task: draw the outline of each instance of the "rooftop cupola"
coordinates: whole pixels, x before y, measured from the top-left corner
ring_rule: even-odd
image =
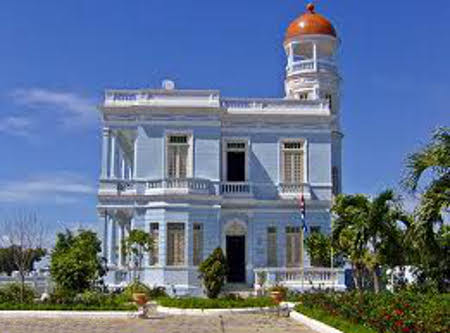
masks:
[[[311,3],[306,6],[306,11],[292,22],[289,26],[286,32],[284,43],[287,59],[285,86],[286,97],[289,98],[307,100],[328,99],[333,110],[336,111],[338,103],[339,79],[336,56],[339,46],[339,41],[336,30],[331,22],[326,18],[316,12],[314,4]]]

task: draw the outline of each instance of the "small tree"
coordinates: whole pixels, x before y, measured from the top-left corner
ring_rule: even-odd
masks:
[[[318,267],[330,267],[330,260],[332,252],[331,249],[331,241],[330,237],[319,232],[312,232],[306,240],[306,247],[309,255],[311,259],[311,265]]]
[[[145,253],[150,253],[153,248],[153,240],[150,236],[150,234],[142,230],[135,229],[135,230],[130,231],[129,236],[124,240],[122,248],[127,258],[129,258],[129,262],[132,262],[134,268],[137,274],[135,272],[135,278],[138,282],[140,279],[140,273],[142,269],[142,264]]]
[[[101,249],[101,243],[94,232],[85,230],[81,230],[75,235],[68,230],[64,233],[58,233],[56,244],[51,256],[50,271],[53,279],[59,288],[66,291],[80,293],[92,287],[106,272],[103,266],[100,255]]]
[[[13,218],[3,220],[0,224],[0,229],[3,235],[0,238],[0,245],[11,248],[11,257],[14,267],[19,272],[21,287],[20,296],[22,301],[24,300],[25,280],[26,273],[27,273],[32,269],[32,265],[36,258],[36,254],[38,253],[42,254],[42,248],[45,232],[44,225],[37,218],[35,214],[22,213],[17,215]]]
[[[221,248],[220,247],[215,249],[212,253],[206,260],[202,262],[199,268],[200,274],[199,278],[203,279],[203,284],[205,288],[206,292],[208,298],[217,298],[221,291],[225,283],[225,280],[228,270],[226,259]]]

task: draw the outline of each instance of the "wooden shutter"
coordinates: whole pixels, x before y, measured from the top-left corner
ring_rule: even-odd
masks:
[[[277,237],[276,228],[274,227],[269,227],[267,231],[267,266],[270,267],[277,267]]]
[[[193,233],[193,262],[194,266],[199,266],[203,259],[203,225],[201,224],[194,224]]]
[[[185,239],[184,224],[180,223],[168,223],[167,252],[167,265],[172,266],[181,266],[185,264]]]

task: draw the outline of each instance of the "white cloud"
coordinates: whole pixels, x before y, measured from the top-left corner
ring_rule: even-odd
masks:
[[[35,177],[27,180],[9,181],[0,181],[0,202],[7,203],[25,203],[46,202],[58,204],[64,204],[76,202],[80,200],[80,196],[90,195],[96,192],[95,187],[82,177],[78,175],[70,173],[60,173],[53,175]]]
[[[33,126],[31,119],[26,117],[18,116],[10,116],[8,117],[0,118],[0,133],[18,136],[26,137],[30,137]]]
[[[96,122],[98,119],[98,112],[95,107],[95,103],[91,100],[71,92],[61,92],[38,88],[31,88],[27,89],[19,89],[14,91],[12,95],[16,103],[24,105],[31,108],[39,108],[48,107],[57,112],[61,118],[62,123],[68,126],[79,125],[86,126]]]

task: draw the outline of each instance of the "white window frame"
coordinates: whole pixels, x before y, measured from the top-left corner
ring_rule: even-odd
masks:
[[[302,143],[303,159],[303,184],[307,184],[309,179],[308,160],[308,151],[309,153],[308,141],[304,138],[287,138],[280,140],[279,145],[279,183],[285,183],[284,178],[284,143],[293,143],[300,142]]]
[[[192,131],[174,131],[170,130],[165,132],[164,149],[165,153],[164,166],[164,172],[165,178],[169,178],[169,157],[168,155],[170,142],[169,141],[170,136],[187,136],[188,151],[186,163],[187,168],[186,173],[186,178],[193,178],[194,170],[194,160],[193,156],[194,146],[193,148],[194,142],[193,135]]]
[[[235,138],[229,138],[223,139],[222,143],[223,147],[222,152],[222,178],[223,182],[229,182],[227,179],[227,162],[228,164],[227,156],[228,151],[245,151],[245,178],[244,183],[249,182],[249,150],[250,142],[248,138],[240,137]],[[245,149],[228,149],[228,143],[245,143]]]

